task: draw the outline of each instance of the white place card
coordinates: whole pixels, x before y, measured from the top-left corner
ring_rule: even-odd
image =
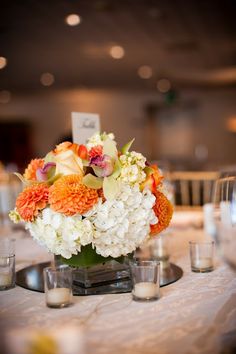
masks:
[[[80,144],[84,144],[88,141],[86,140],[91,137],[94,133],[99,132],[100,132],[100,118],[98,114],[86,113],[76,112],[72,112],[72,132],[73,142],[76,143]]]

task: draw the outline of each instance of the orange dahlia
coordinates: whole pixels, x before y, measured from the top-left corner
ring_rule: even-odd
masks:
[[[52,209],[57,212],[62,213],[68,216],[71,216],[77,213],[83,214],[87,212],[98,200],[98,195],[97,190],[89,188],[82,184],[80,175],[73,174],[71,175],[66,175],[57,180],[49,189],[49,202]]]
[[[44,160],[42,159],[33,159],[29,164],[25,170],[23,177],[27,180],[31,180],[35,181],[37,180],[36,176],[36,172],[38,168],[43,168],[44,164]]]
[[[171,220],[173,212],[173,207],[172,205],[165,195],[159,191],[156,190],[153,194],[156,196],[156,201],[154,206],[153,207],[155,214],[158,218],[158,223],[153,225],[151,225],[151,235],[153,235],[159,233],[166,228],[167,228]]]
[[[43,183],[38,183],[40,184],[34,184],[30,186],[25,188],[18,196],[16,202],[16,208],[21,218],[25,221],[33,221],[36,216],[38,215],[39,211],[45,208],[48,202],[48,199],[49,189],[47,185]]]

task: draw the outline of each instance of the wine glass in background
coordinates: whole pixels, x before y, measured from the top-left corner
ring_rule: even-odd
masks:
[[[220,249],[220,251],[224,259],[230,266],[236,270],[236,176],[227,177],[218,179],[215,184],[213,199],[213,217],[215,225],[216,231],[216,241]]]

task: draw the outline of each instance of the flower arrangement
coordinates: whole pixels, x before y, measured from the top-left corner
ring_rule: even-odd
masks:
[[[69,142],[64,142],[58,145],[42,159],[33,159],[27,167],[23,175],[18,175],[24,184],[24,188],[17,198],[15,209],[10,212],[10,218],[15,222],[23,221],[33,238],[55,255],[60,255],[72,265],[80,264],[78,257],[84,255],[84,264],[88,264],[92,254],[92,261],[101,261],[110,257],[116,258],[130,254],[146,240],[150,237],[160,232],[168,226],[172,216],[173,208],[163,191],[162,183],[163,177],[156,165],[149,165],[144,156],[140,153],[130,150],[133,140],[125,145],[121,150],[117,150],[117,145],[113,134],[96,133],[88,141],[86,145],[81,145]]]

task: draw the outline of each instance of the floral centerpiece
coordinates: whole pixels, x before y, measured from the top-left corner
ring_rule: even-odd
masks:
[[[15,222],[23,221],[33,238],[55,255],[60,255],[66,263],[75,266],[87,266],[103,262],[112,258],[117,258],[130,254],[152,236],[160,232],[168,226],[172,216],[173,208],[166,196],[162,184],[163,177],[156,165],[150,165],[142,154],[134,151],[130,151],[133,140],[119,150],[113,134],[96,133],[88,141],[86,145],[81,145],[69,142],[64,142],[58,145],[43,158],[33,159],[27,167],[23,175],[18,175],[24,184],[24,188],[17,198],[15,209],[10,212],[10,218]]]

